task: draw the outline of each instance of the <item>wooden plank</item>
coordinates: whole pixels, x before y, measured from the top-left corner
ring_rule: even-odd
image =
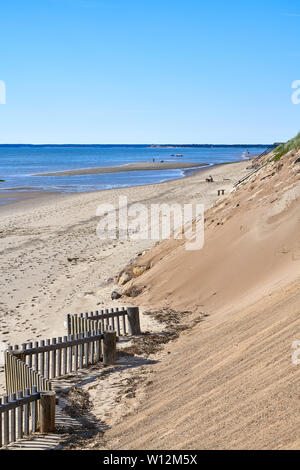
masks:
[[[94,340],[91,344],[91,364],[94,364],[95,362],[95,342]],[[96,331],[94,330],[93,329],[91,333],[92,337],[96,337]]]
[[[139,311],[139,307],[128,307],[127,310],[128,327],[128,331],[130,335],[137,335],[141,334],[140,324]]]
[[[120,318],[118,315],[116,318],[117,328],[117,333],[119,337],[121,335],[120,324]],[[119,309],[117,308],[116,307],[116,312],[119,313]]]
[[[78,345],[74,346],[74,371],[77,371],[78,369]],[[78,334],[77,332],[74,336],[74,339],[77,340],[78,338]]]
[[[8,351],[5,351],[5,377],[6,389],[7,393],[11,393],[11,388],[12,374],[12,370],[10,362],[10,355]]]
[[[114,316],[112,316],[111,319],[112,330],[115,330],[115,323]],[[114,310],[115,309],[111,308],[111,313],[114,314]]]
[[[67,343],[67,336],[64,336],[63,338],[63,342],[62,344],[64,345],[63,354],[63,375],[66,375],[67,373],[67,347],[65,343]]]
[[[53,350],[51,353],[51,378],[55,378],[56,376],[56,350]],[[56,345],[56,338],[52,338],[52,345]]]
[[[16,362],[17,366],[17,389],[20,389],[25,390],[26,386],[26,372],[25,367],[22,366],[22,361],[19,360],[19,358]]]
[[[30,407],[29,403],[26,403],[24,406],[24,435],[29,435],[29,407]],[[30,394],[30,392],[28,388],[26,388],[25,391],[25,397],[28,397]]]
[[[105,324],[103,314],[104,314],[104,310],[101,310],[102,319],[101,320],[102,325],[101,329],[104,334],[105,328]]]
[[[35,353],[34,356],[34,370],[38,372],[39,366],[39,360],[38,353]],[[34,348],[37,348],[39,344],[36,340],[34,343]]]
[[[44,375],[45,359],[45,354],[46,353],[42,352],[40,354],[40,372],[43,376]],[[43,340],[40,341],[40,346],[43,348],[45,345],[45,341]]]
[[[106,317],[105,329],[108,330],[109,328],[109,319],[110,318]],[[105,309],[105,313],[107,316],[109,312],[108,309]]]
[[[125,312],[122,316],[123,332],[124,335],[128,334],[126,332],[126,317]]]
[[[2,446],[2,412],[0,412],[0,449]],[[1,409],[2,400],[1,396],[0,399],[0,407]]]
[[[83,344],[79,344],[79,368],[82,369],[83,367],[83,352],[84,354],[83,348]],[[81,339],[83,338],[83,334],[82,331],[79,335],[79,338]]]
[[[88,358],[89,360],[88,355],[88,344],[86,341],[84,344],[84,367],[87,367],[88,365],[88,361],[89,363]],[[86,331],[84,334],[84,338],[88,338],[89,337],[89,333]]]
[[[96,362],[99,362],[101,357],[101,341],[97,340],[96,343]],[[98,335],[100,331],[99,329],[97,330],[96,331],[96,335]]]
[[[7,445],[9,442],[9,415],[8,411],[4,411],[3,414],[3,445]],[[9,403],[8,402],[8,396],[6,395],[4,395],[3,400],[3,404]]]
[[[78,336],[79,330],[79,319],[77,314],[75,314],[74,317],[74,334],[77,334]]]
[[[10,412],[10,440],[11,442],[15,442],[16,440],[16,410],[14,409],[13,408]],[[17,401],[16,400],[16,393],[12,393],[10,397],[10,401],[13,402]]]
[[[125,307],[122,307],[121,310],[122,318],[123,334],[125,335],[127,334],[126,329],[126,318],[127,310],[126,312]]]
[[[29,355],[28,361],[28,365],[31,369],[32,367],[32,355]],[[28,344],[28,349],[33,349],[33,344],[34,343],[30,342]]]
[[[70,334],[73,335],[76,333],[75,328],[75,319],[73,314],[71,317],[71,330]]]
[[[56,394],[53,390],[48,392],[42,392],[40,398],[40,433],[51,433],[55,432],[55,414],[56,398]]]
[[[20,439],[23,437],[23,406],[18,406],[17,411],[17,438]],[[20,389],[17,393],[17,398],[21,400],[23,396],[23,393]]]
[[[50,353],[47,351],[45,354],[45,377],[49,379],[50,377]],[[50,346],[50,339],[46,339],[46,346]]]
[[[112,365],[115,363],[116,357],[116,332],[114,331],[105,331],[104,333],[103,346],[103,364],[106,365]]]
[[[72,372],[73,368],[72,369],[73,353],[73,348],[71,345],[68,349],[68,371],[69,373]],[[70,342],[73,338],[72,334],[71,336],[70,334],[68,339]]]
[[[71,333],[71,315],[69,314],[67,314],[67,334],[70,335]]]
[[[79,333],[83,333],[83,313],[81,313],[80,315],[79,322],[79,326],[80,324],[79,329]]]
[[[59,378],[62,374],[62,351],[63,350],[59,349],[57,351],[57,375]],[[62,341],[62,337],[58,337],[58,344],[61,345]]]
[[[38,411],[37,401],[33,401],[31,407],[32,425],[32,431],[33,433],[37,431],[37,427]],[[33,394],[37,393],[37,386],[35,385],[34,384],[32,388],[32,392]]]

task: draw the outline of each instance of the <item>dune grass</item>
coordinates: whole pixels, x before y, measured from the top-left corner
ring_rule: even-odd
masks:
[[[277,161],[283,156],[287,153],[292,150],[300,147],[300,132],[292,139],[291,139],[285,143],[280,145],[274,150],[275,154],[272,160]]]

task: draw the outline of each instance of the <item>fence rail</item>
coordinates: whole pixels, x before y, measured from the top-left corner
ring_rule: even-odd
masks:
[[[35,432],[39,428],[40,432],[54,432],[55,426],[55,392],[51,390],[51,379],[64,376],[102,360],[104,365],[111,365],[115,363],[116,355],[116,335],[127,334],[140,334],[139,307],[131,307],[123,309],[114,309],[82,315],[68,315],[68,336],[61,337],[26,343],[19,345],[9,346],[5,353],[5,373],[7,394],[0,401],[0,447],[8,445],[9,443]]]
[[[4,395],[3,399],[0,398],[0,447],[5,446],[31,433],[36,432],[38,424],[38,403],[41,397],[41,393],[37,391],[37,387],[33,385],[31,393],[29,388],[25,389],[24,396],[21,390],[16,393],[13,393],[9,395]]]
[[[133,335],[141,333],[139,315],[139,307],[127,307],[126,310],[123,306],[120,311],[118,308],[108,310],[108,309],[92,312],[78,314],[67,314],[67,327],[69,335],[79,334],[83,331],[90,331],[98,330],[102,331],[107,330],[116,330],[118,336],[129,334]]]
[[[255,162],[262,158],[262,157],[266,155],[275,149],[279,144],[275,143],[273,144],[268,147],[261,153],[253,159],[252,158],[252,162]]]
[[[36,387],[40,390],[51,391],[51,382],[34,370],[29,367],[24,361],[23,351],[9,349],[8,351],[5,351],[5,368],[6,390],[7,394],[10,395],[19,391],[25,392],[25,390],[30,390],[31,394],[33,391],[34,387]]]
[[[237,187],[238,186],[245,181],[250,178],[250,177],[261,169],[268,164],[269,160],[260,166],[256,166],[260,164],[256,164],[261,158],[274,150],[279,144],[276,143],[269,147],[256,157],[252,160],[253,171],[252,171],[236,182],[234,183],[233,187]],[[255,165],[253,164],[256,163]]]
[[[104,343],[108,341],[108,336],[111,334],[117,335],[112,331],[105,331],[103,334],[99,329],[98,331],[86,332],[67,336],[43,340],[33,343],[24,343],[21,350],[18,345],[9,347],[8,353],[17,354],[21,362],[35,373],[39,374],[48,380],[63,376],[89,366],[90,364],[94,364],[102,359],[105,365],[110,365],[108,357],[105,353]],[[9,378],[14,377],[15,373],[7,362],[7,388],[9,385]]]

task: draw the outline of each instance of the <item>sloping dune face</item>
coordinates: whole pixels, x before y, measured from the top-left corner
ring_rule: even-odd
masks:
[[[194,307],[198,305],[208,308],[240,308],[241,302],[249,303],[252,298],[257,299],[278,283],[285,283],[289,278],[293,279],[299,274],[300,250],[300,163],[294,164],[296,156],[288,156],[284,162],[269,164],[228,197],[218,201],[215,207],[206,212],[205,235],[205,243],[203,249],[196,251],[187,251],[182,241],[166,241],[150,252],[145,259],[141,259],[140,263],[152,262],[153,268],[138,281],[140,285],[146,285],[148,291],[140,299],[156,304],[162,302],[170,303],[174,307]]]
[[[300,444],[299,392],[300,366],[292,362],[293,342],[300,340],[300,163],[295,163],[300,154],[294,151],[277,162],[269,162],[228,197],[220,199],[206,214],[205,244],[201,251],[187,251],[181,241],[165,241],[139,260],[139,264],[152,263],[152,268],[134,282],[139,286],[145,286],[144,293],[137,298],[137,303],[152,306],[168,306],[207,313],[205,321],[183,333],[177,341],[168,346],[168,353],[155,368],[153,382],[147,390],[147,397],[137,413],[128,418],[111,432],[112,446],[116,448],[177,449],[208,448],[298,448]]]

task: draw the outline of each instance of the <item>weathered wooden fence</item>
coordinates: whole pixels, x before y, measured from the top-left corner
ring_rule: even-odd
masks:
[[[39,391],[37,386],[33,385],[31,390],[27,387],[23,393],[21,389],[16,393],[12,393],[9,395],[4,395],[2,399],[0,397],[0,448],[39,430],[42,433],[55,432],[55,413],[56,395],[54,391]]]
[[[66,375],[102,360],[105,365],[115,364],[116,354],[116,331],[107,331],[103,333],[99,331],[88,332],[56,338],[44,340],[34,343],[24,343],[20,349],[18,345],[9,347],[5,354],[5,371],[7,395],[3,396],[3,404],[0,398],[0,447],[6,445],[34,432],[38,429],[42,432],[55,432],[55,407],[56,393],[51,391],[52,386],[50,379]]]
[[[15,441],[37,430],[38,412],[38,402],[40,399],[40,392],[37,391],[37,387],[34,385],[32,391],[25,389],[25,393],[19,390],[17,394],[13,393],[9,395],[4,395],[3,399],[0,398],[0,447]]]
[[[85,331],[93,331],[98,330],[102,331],[107,330],[116,330],[118,336],[129,334],[132,335],[136,335],[141,334],[139,314],[139,307],[127,307],[126,310],[123,306],[121,309],[117,308],[108,310],[108,309],[93,312],[81,313],[80,315],[74,314],[67,314],[67,327],[69,335],[79,334]]]
[[[35,386],[38,390],[51,391],[51,382],[30,367],[25,362],[24,352],[17,349],[14,350],[10,349],[5,352],[5,367],[6,389],[7,394],[8,396],[21,390],[24,394],[27,389],[31,394]]]
[[[18,356],[25,366],[49,380],[66,375],[100,361],[102,359],[104,364],[109,365],[113,363],[116,347],[115,342],[116,332],[112,331],[106,331],[103,333],[99,330],[90,332],[88,331],[78,334],[43,340],[34,343],[24,343],[20,349],[17,344],[13,349],[10,345],[8,352]],[[10,364],[6,363],[6,378],[11,380],[6,383],[7,387],[11,385],[11,381],[15,376],[14,370],[11,370]]]
[[[9,346],[5,354],[5,373],[7,394],[0,401],[0,447],[4,446],[21,438],[37,431],[44,432],[55,432],[55,413],[56,395],[52,388],[51,380],[59,377],[64,376],[102,360],[104,365],[111,365],[115,363],[116,357],[116,336],[129,334],[134,335],[140,333],[139,307],[124,307],[120,310],[116,309],[97,311],[79,315],[67,315],[68,336],[61,337],[26,343],[21,345]]]

